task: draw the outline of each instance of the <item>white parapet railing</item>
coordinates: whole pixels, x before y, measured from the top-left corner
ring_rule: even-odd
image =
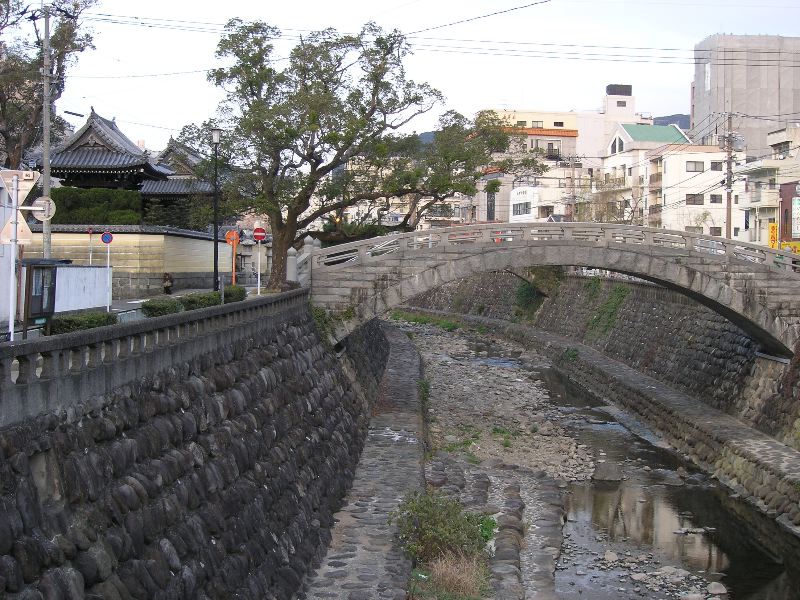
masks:
[[[327,249],[314,248],[313,255],[308,261],[309,280],[311,269],[325,269],[365,262],[399,252],[403,253],[481,244],[490,245],[572,241],[581,245],[591,243],[603,246],[618,244],[648,246],[694,252],[709,256],[724,257],[759,264],[790,273],[800,273],[800,256],[788,251],[777,250],[750,243],[693,233],[618,224],[579,223],[530,223],[486,224],[437,229],[385,236],[339,245]]]

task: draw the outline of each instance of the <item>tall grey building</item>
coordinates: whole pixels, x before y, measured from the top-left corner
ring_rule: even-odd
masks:
[[[744,136],[748,158],[768,154],[770,150],[766,138],[768,132],[783,128],[790,122],[800,121],[800,37],[788,37],[768,35],[738,35],[716,34],[706,38],[695,46],[695,73],[692,89],[691,122],[696,135],[705,143],[715,143],[714,135],[724,133],[725,121],[720,118],[726,112],[738,113],[733,119],[734,130]]]

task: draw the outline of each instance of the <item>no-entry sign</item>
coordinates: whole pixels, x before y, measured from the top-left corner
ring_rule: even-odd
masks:
[[[253,239],[258,242],[262,241],[266,239],[266,231],[264,227],[258,227],[253,230]]]

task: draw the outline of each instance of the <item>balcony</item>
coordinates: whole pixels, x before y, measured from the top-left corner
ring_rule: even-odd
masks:
[[[770,208],[779,207],[780,201],[779,188],[771,189],[764,187],[766,188],[761,188],[751,189],[746,195],[750,205],[760,207]]]
[[[663,178],[663,172],[657,172],[659,173],[654,173],[649,176],[649,182],[650,186],[661,187]]]

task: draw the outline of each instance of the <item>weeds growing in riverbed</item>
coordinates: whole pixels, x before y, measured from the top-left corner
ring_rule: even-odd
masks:
[[[454,320],[442,317],[420,314],[404,311],[395,310],[391,314],[392,320],[401,320],[417,324],[432,325],[437,326],[446,331],[451,332],[460,328],[460,323]]]
[[[485,548],[488,541],[494,534],[496,523],[493,517],[465,511],[459,502],[438,492],[416,492],[410,494],[390,516],[390,523],[396,523],[402,547],[415,562],[417,566],[412,576],[410,598],[437,600],[470,600],[480,598],[486,590],[488,575]]]

